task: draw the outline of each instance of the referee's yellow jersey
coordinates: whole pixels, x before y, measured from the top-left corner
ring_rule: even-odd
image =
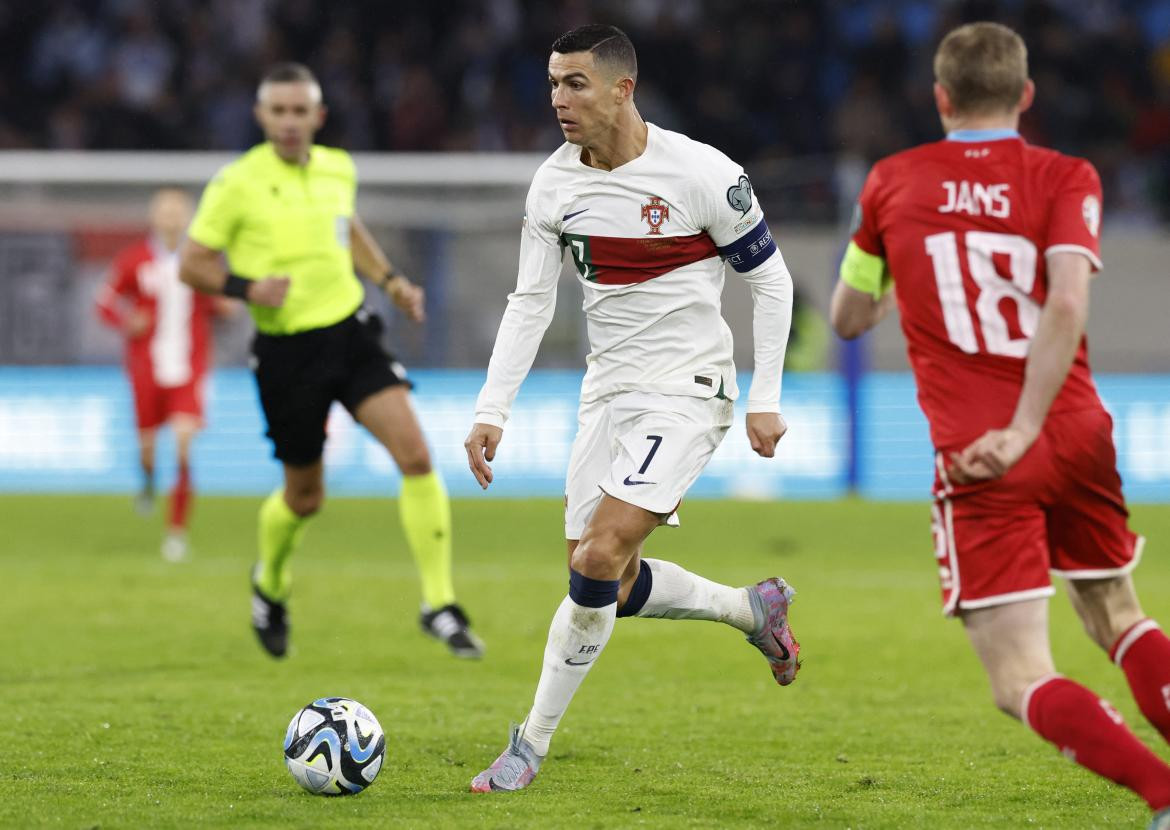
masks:
[[[362,303],[364,291],[354,272],[350,247],[350,223],[355,209],[356,173],[351,157],[343,150],[313,145],[306,166],[283,162],[269,142],[257,146],[221,169],[206,187],[189,231],[190,238],[206,247],[225,252],[231,272],[246,278],[257,279],[272,275],[288,275],[292,281],[282,308],[249,307],[258,329],[267,334],[289,334],[332,325],[351,315]]]

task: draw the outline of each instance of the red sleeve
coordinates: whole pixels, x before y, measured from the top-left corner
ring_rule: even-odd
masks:
[[[137,259],[132,254],[132,248],[119,253],[112,264],[107,280],[98,293],[95,308],[100,319],[109,326],[120,329],[124,326],[124,315],[120,306],[120,297],[133,297],[136,292],[136,269]]]
[[[1101,270],[1099,239],[1102,211],[1102,191],[1098,174],[1092,164],[1082,159],[1070,159],[1071,163],[1066,169],[1053,195],[1045,236],[1045,254],[1066,251],[1083,253],[1091,262],[1094,270]]]
[[[852,222],[852,241],[866,253],[885,258],[885,252],[878,227],[877,212],[882,181],[881,164],[873,166],[867,177],[855,207]]]

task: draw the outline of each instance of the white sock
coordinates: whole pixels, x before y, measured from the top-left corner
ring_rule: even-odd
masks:
[[[720,621],[749,634],[754,632],[760,624],[755,617],[746,588],[735,588],[717,583],[692,573],[669,561],[642,558],[652,572],[652,583],[648,599],[635,616],[642,617]]]
[[[600,608],[582,607],[566,596],[553,618],[545,651],[543,667],[532,708],[521,730],[522,737],[530,743],[539,755],[547,755],[550,740],[576,691],[609,639],[615,623],[617,607],[616,602]]]

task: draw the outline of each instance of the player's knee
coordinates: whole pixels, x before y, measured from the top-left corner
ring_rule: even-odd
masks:
[[[1108,636],[1105,630],[1106,626],[1102,625],[1099,621],[1090,616],[1085,615],[1081,620],[1083,628],[1087,636],[1102,649],[1108,650],[1111,644],[1108,640]]]
[[[286,502],[291,510],[300,517],[306,518],[320,511],[324,502],[324,488],[303,488],[299,489],[286,491]]]
[[[570,567],[575,571],[590,578],[603,579],[613,578],[613,573],[621,571],[624,561],[619,534],[612,530],[603,529],[587,531],[585,535],[570,556]]]
[[[424,442],[419,441],[417,445],[407,447],[397,453],[395,458],[401,473],[405,476],[416,476],[429,474],[433,468],[428,448]]]
[[[1145,617],[1130,579],[1128,577],[1077,584],[1070,586],[1079,596],[1078,609],[1084,629],[1089,637],[1103,650],[1108,651],[1125,631]]]

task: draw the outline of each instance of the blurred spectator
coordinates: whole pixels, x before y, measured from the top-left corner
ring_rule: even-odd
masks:
[[[640,92],[646,117],[723,148],[752,167],[790,158],[839,157],[854,165],[939,134],[930,97],[930,57],[942,32],[971,19],[998,19],[1018,29],[1030,46],[1031,73],[1043,93],[1023,124],[1025,135],[1094,161],[1103,174],[1112,216],[1141,222],[1170,213],[1170,0],[819,0],[447,0],[441,3],[291,0],[50,0],[41,3],[0,3],[0,147],[242,149],[258,139],[247,116],[256,79],[265,66],[277,60],[304,60],[320,74],[331,115],[321,139],[357,150],[551,151],[561,139],[549,116],[544,75],[548,45],[560,32],[588,20],[605,20],[626,28],[639,50]]]

